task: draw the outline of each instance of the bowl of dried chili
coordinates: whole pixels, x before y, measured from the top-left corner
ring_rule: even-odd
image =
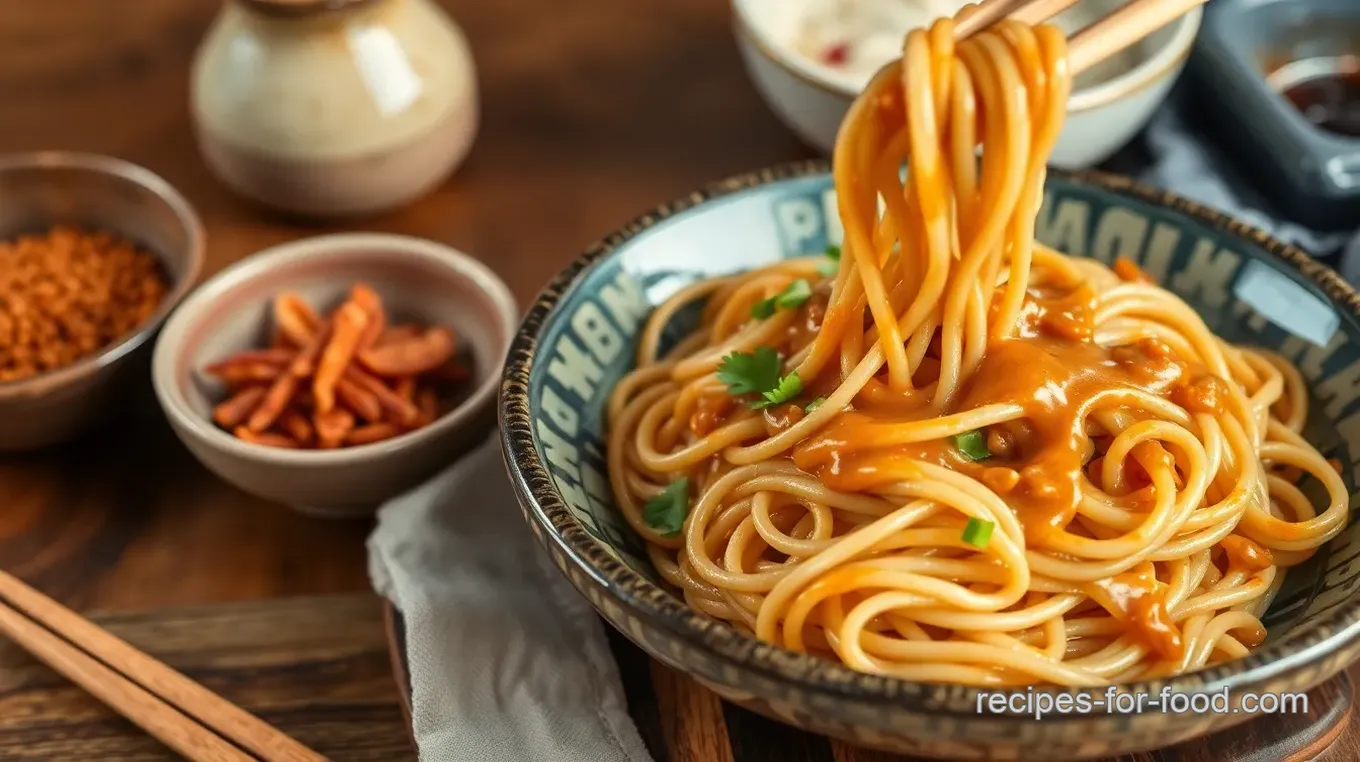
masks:
[[[506,285],[484,264],[441,243],[400,235],[348,233],[302,239],[267,249],[226,268],[189,296],[169,321],[157,342],[151,374],[157,397],[180,441],[209,469],[247,492],[312,514],[337,517],[369,513],[382,501],[415,485],[481,441],[491,430],[500,369],[518,318],[518,308]]]

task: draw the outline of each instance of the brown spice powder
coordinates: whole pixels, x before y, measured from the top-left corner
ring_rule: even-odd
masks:
[[[95,353],[133,332],[155,312],[167,292],[167,279],[157,259],[128,242],[108,234],[57,227],[45,233],[24,236],[12,241],[0,242],[0,382],[13,381],[59,369]]]

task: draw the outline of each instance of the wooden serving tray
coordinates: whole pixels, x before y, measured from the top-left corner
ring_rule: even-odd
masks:
[[[619,666],[631,715],[655,762],[928,762],[924,760],[858,748],[840,741],[803,732],[727,703],[686,676],[652,660],[610,626],[604,626]],[[1161,750],[1101,762],[1351,762],[1360,758],[1360,723],[1350,722],[1355,683],[1360,675],[1359,666],[1310,692],[1308,714],[1266,717],[1196,741]],[[406,663],[404,623],[400,613],[388,603],[385,612],[395,671],[404,711],[409,722],[410,681]]]

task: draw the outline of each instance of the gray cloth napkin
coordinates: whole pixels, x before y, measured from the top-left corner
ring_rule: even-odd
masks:
[[[1263,210],[1265,204],[1246,182],[1240,179],[1228,159],[1188,128],[1177,108],[1171,105],[1160,110],[1148,126],[1146,140],[1152,159],[1151,165],[1140,174],[1140,179],[1147,184],[1166,189],[1222,211],[1316,255],[1325,255],[1335,252],[1349,241],[1360,260],[1360,236],[1357,232],[1323,233],[1275,217]],[[1359,266],[1355,275],[1360,275]]]
[[[380,508],[377,528],[368,541],[370,575],[376,590],[393,602],[404,615],[411,682],[414,733],[422,762],[649,762],[650,758],[628,714],[621,684],[600,620],[586,601],[550,562],[525,525],[504,468],[498,444],[494,438],[426,484]]]

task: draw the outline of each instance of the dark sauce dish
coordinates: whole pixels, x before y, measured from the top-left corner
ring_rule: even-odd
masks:
[[[1344,137],[1360,138],[1360,54],[1304,59],[1290,62],[1272,72],[1266,81],[1283,95],[1308,122],[1321,131]]]
[[[1360,226],[1360,4],[1352,0],[1215,0],[1207,7],[1203,29],[1190,63],[1191,79],[1204,106],[1207,125],[1263,193],[1290,219],[1319,231],[1346,230]]]

